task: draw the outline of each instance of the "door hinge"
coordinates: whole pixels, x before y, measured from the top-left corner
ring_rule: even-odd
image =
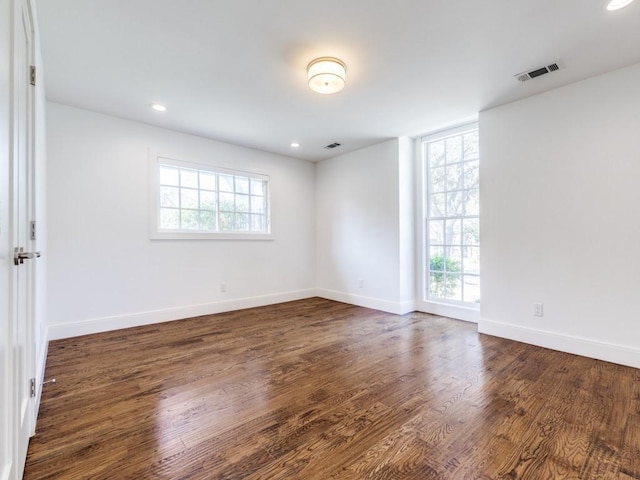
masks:
[[[32,66],[34,65],[30,66],[30,84],[35,86],[36,84],[36,66]]]
[[[32,240],[36,240],[36,223],[35,221],[31,221],[30,224],[30,239]]]
[[[36,394],[36,383],[35,378],[31,378],[30,381],[30,396],[31,398],[35,398]]]

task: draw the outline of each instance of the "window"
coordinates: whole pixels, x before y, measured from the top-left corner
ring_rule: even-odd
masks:
[[[425,272],[426,300],[471,306],[480,302],[479,239],[479,139],[477,126],[473,125],[423,138],[423,155],[426,191],[425,200],[426,265]]]
[[[157,157],[154,168],[154,184],[157,188],[154,194],[155,226],[152,230],[152,238],[266,238],[270,235],[269,202],[269,178],[264,175],[237,171]]]

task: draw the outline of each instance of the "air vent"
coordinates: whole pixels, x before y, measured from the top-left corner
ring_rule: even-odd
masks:
[[[328,145],[327,145],[323,148],[328,149],[333,149],[337,147],[341,146],[341,144],[336,142],[333,143]]]
[[[557,62],[544,67],[537,68],[529,71],[520,73],[513,76],[520,82],[524,82],[546,74],[559,70],[561,65]]]

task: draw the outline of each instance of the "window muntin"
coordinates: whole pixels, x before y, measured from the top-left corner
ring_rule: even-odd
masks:
[[[269,176],[238,171],[158,157],[155,166],[157,193],[155,201],[156,207],[156,237],[177,238],[218,238],[229,234],[234,238],[240,235],[245,238],[269,236],[270,232],[269,209]],[[179,234],[196,235],[184,237]]]
[[[427,190],[425,198],[426,224],[426,300],[465,305],[479,304],[480,300],[479,239],[479,142],[477,126],[472,126],[436,136],[427,137],[423,142],[423,153]]]

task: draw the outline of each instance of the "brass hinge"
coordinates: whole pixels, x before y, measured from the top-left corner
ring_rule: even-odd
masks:
[[[36,387],[35,378],[31,378],[30,381],[30,397],[33,398],[36,396]]]
[[[30,65],[30,84],[35,86],[36,84],[36,67],[32,65],[31,67]]]

